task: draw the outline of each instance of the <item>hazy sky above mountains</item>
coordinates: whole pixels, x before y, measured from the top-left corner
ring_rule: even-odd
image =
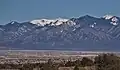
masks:
[[[108,14],[119,16],[120,16],[120,8],[119,10],[120,4],[120,0],[0,0],[0,24],[4,24],[9,22],[13,20],[21,22],[35,19],[42,18],[54,18],[61,17],[65,18],[72,17],[77,17],[85,15],[99,16],[97,17],[102,16]]]

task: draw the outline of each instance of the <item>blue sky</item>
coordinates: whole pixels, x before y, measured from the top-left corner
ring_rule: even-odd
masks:
[[[26,21],[27,21],[40,18],[54,18],[61,17],[65,18],[72,17],[77,17],[85,15],[89,14],[88,15],[97,16],[99,16],[97,17],[102,16],[106,14],[110,14],[118,16],[120,16],[120,8],[119,10],[120,4],[120,0],[0,0],[0,24],[3,24],[9,22],[13,20],[21,22]]]

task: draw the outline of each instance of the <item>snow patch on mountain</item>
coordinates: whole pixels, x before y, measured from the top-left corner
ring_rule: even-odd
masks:
[[[12,21],[11,24],[14,24],[15,22],[16,21]]]
[[[113,17],[115,16],[110,15],[106,15],[102,17],[107,20],[108,20],[112,18]]]
[[[116,25],[117,25],[119,20],[115,17],[114,17],[110,20],[112,21],[111,24]]]
[[[96,24],[96,22],[93,22],[95,23],[89,26],[92,28],[94,28]]]

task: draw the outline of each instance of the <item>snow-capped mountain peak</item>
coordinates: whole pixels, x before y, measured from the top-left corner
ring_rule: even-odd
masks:
[[[41,19],[39,20],[38,18],[38,20],[34,20],[30,21],[30,23],[35,24],[39,26],[43,26],[47,24],[50,24],[51,22],[55,22],[55,20]]]
[[[118,25],[119,19],[115,16],[110,15],[106,15],[102,17],[106,20],[110,20],[110,24],[114,25]]]
[[[50,24],[52,26],[56,25],[60,25],[68,21],[70,19],[66,19],[59,18],[55,19],[42,19],[34,20],[30,21],[30,23],[35,24],[39,26],[43,26],[47,24]]]

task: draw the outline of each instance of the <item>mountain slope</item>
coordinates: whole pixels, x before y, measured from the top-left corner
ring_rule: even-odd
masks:
[[[55,49],[60,50],[60,49],[65,50],[119,50],[120,34],[120,19],[119,17],[107,15],[103,17],[99,18],[94,17],[87,15],[77,18],[65,19],[60,18],[56,19],[41,19],[33,20],[29,22],[18,23],[18,22],[13,21],[5,25],[0,25],[0,46],[5,46],[9,48],[26,49],[49,49],[51,50]]]

